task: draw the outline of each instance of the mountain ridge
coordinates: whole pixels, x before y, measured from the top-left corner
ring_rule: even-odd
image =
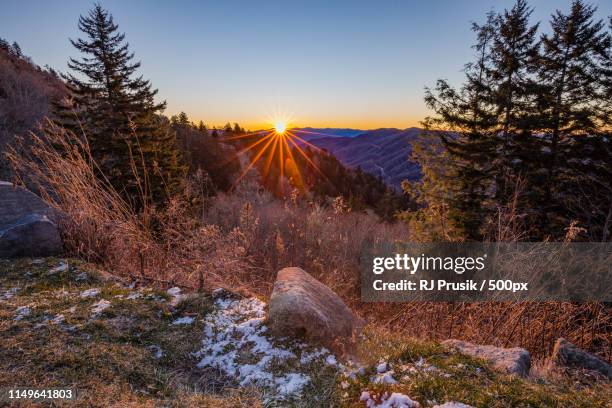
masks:
[[[329,134],[323,136],[321,131],[315,134],[310,130],[304,132],[303,129],[312,129],[314,128],[297,128],[292,131],[305,141],[334,155],[344,165],[350,168],[360,168],[366,172],[382,177],[385,182],[397,190],[401,189],[401,182],[406,179],[412,181],[418,180],[421,176],[419,164],[409,159],[412,151],[412,143],[425,138],[420,128],[412,127],[407,129],[387,128],[382,128],[370,130],[365,130],[358,134],[348,137],[344,137],[333,134],[335,128],[327,128]],[[338,129],[344,133],[348,129]],[[357,129],[353,129],[356,133]]]

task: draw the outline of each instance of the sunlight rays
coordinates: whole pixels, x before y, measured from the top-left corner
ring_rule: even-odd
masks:
[[[308,165],[327,180],[327,178],[316,164],[303,148],[303,145],[321,152],[321,149],[296,134],[300,130],[289,128],[287,122],[277,120],[272,128],[265,130],[228,138],[224,140],[231,140],[257,137],[258,139],[238,152],[238,156],[246,154],[250,151],[254,152],[247,166],[241,173],[234,183],[234,188],[243,180],[248,173],[259,161],[264,160],[261,169],[263,178],[268,179],[271,173],[272,166],[276,163],[281,181],[286,177],[293,180],[299,186],[303,185],[304,180],[293,151],[294,148]],[[282,181],[278,183],[280,192],[284,194]]]

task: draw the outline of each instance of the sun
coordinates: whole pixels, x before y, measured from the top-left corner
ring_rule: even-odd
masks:
[[[285,122],[281,121],[277,121],[274,125],[274,129],[277,134],[281,135],[285,133],[287,129],[287,126]]]

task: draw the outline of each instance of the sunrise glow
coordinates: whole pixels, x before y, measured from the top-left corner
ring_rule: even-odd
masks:
[[[276,133],[281,135],[284,134],[287,129],[287,126],[285,122],[279,121],[275,123],[274,128],[274,129]]]

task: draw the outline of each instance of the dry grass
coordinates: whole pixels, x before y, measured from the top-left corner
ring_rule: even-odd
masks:
[[[612,356],[612,319],[609,307],[601,304],[545,303],[441,303],[369,304],[360,302],[359,258],[362,246],[379,242],[411,239],[403,223],[385,224],[372,214],[346,212],[316,205],[298,197],[282,202],[274,199],[257,185],[247,183],[231,194],[222,194],[211,199],[199,196],[188,185],[182,195],[173,197],[164,209],[147,206],[138,213],[110,186],[98,177],[85,140],[48,125],[45,138],[34,137],[33,145],[26,149],[15,149],[8,156],[23,183],[36,187],[44,198],[67,215],[60,220],[67,249],[72,255],[103,264],[111,273],[162,285],[176,285],[203,291],[219,286],[263,296],[269,295],[278,269],[287,266],[300,266],[329,286],[372,323],[417,337],[437,340],[451,337],[500,346],[524,346],[538,357],[546,357],[556,337],[563,337],[609,360]],[[511,207],[501,210],[493,239],[516,240],[520,238],[520,220]]]

